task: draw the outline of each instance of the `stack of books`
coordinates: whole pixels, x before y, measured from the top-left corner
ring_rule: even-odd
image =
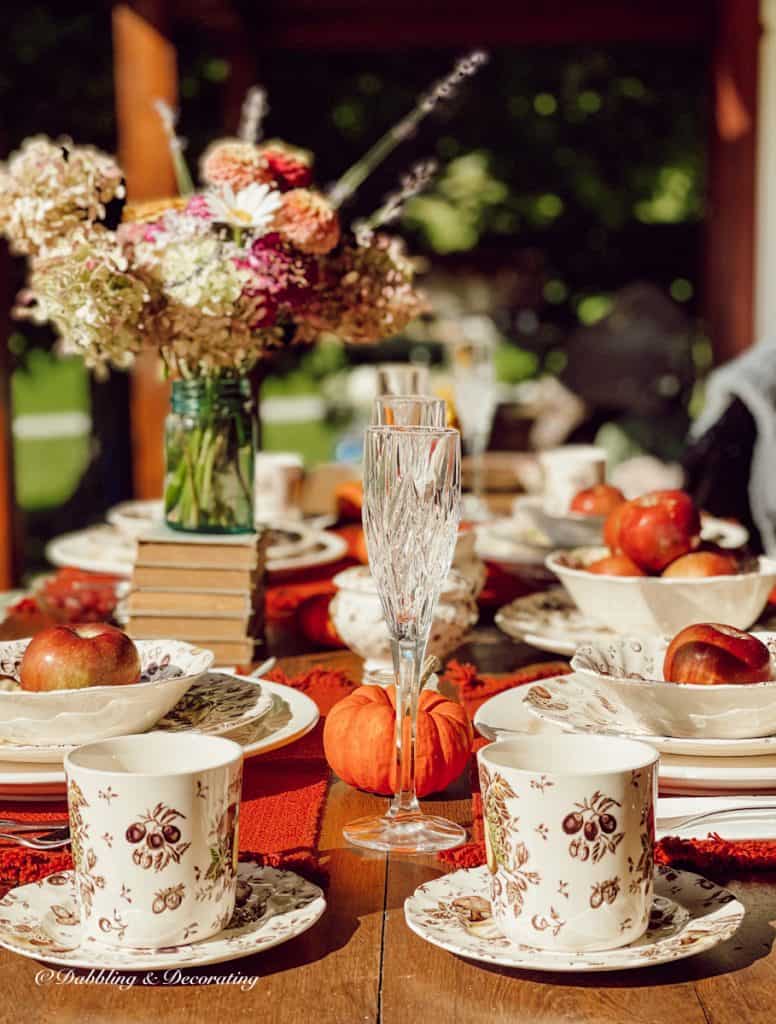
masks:
[[[159,525],[140,537],[127,607],[129,617],[127,632],[138,640],[172,637],[214,650],[217,665],[245,664],[253,659],[256,640],[263,632],[263,599],[264,543],[260,533],[227,535],[184,533]]]

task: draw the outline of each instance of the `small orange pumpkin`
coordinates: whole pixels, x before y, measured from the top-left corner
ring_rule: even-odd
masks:
[[[395,688],[367,685],[360,687],[335,705],[326,718],[323,737],[325,755],[333,771],[349,785],[381,795],[391,795],[399,789],[398,768],[395,758]],[[461,705],[437,692],[425,689],[419,697],[416,743],[416,791],[422,797],[442,790],[461,774],[467,764],[473,741],[472,727],[465,709]]]

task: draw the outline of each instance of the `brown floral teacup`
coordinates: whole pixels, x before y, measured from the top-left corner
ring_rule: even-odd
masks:
[[[615,948],[637,940],[647,928],[653,893],[653,843],[658,754],[652,747],[640,742],[598,736],[564,735],[560,736],[527,736],[494,743],[478,751],[478,761],[493,918],[506,936],[516,942],[552,950],[589,951]]]
[[[84,938],[110,945],[131,948],[168,947],[205,939],[225,928],[234,910],[237,883],[238,821],[242,774],[242,748],[231,740],[195,734],[150,733],[106,740],[85,745],[67,754],[65,761],[72,846],[76,877],[76,889]]]

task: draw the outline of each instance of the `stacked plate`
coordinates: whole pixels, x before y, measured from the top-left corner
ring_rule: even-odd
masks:
[[[57,567],[70,566],[88,571],[125,576],[131,575],[135,558],[137,537],[162,516],[161,502],[126,502],[109,511],[107,523],[68,533],[55,538],[46,546],[46,558]],[[285,573],[330,564],[341,559],[347,551],[347,543],[338,535],[291,520],[279,520],[265,524],[270,532],[267,550],[267,570],[272,573]]]
[[[301,692],[271,681],[210,671],[212,653],[178,641],[137,641],[142,669],[141,682],[128,686],[101,686],[75,690],[35,693],[20,691],[16,685],[19,664],[28,640],[0,644],[0,665],[7,687],[0,692],[0,797],[15,800],[52,800],[65,798],[64,757],[74,746],[100,738],[151,729],[173,732],[187,731],[226,736],[241,744],[246,758],[285,746],[309,732],[319,720],[317,705]]]
[[[776,681],[749,684],[704,686],[663,682],[660,668],[667,643],[665,638],[628,638],[612,636],[582,645],[572,661],[572,674],[546,679],[530,687],[506,691],[483,704],[474,718],[478,732],[492,740],[523,732],[582,732],[640,739],[656,747],[661,753],[659,775],[661,793],[668,795],[698,795],[776,791]],[[776,675],[776,633],[755,633],[771,650],[772,680]]]

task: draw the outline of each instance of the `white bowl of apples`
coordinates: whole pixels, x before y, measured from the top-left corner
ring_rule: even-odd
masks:
[[[572,499],[566,515],[554,514],[546,510],[542,496],[527,495],[518,497],[515,501],[515,508],[524,513],[538,531],[547,537],[550,544],[558,548],[598,545],[602,542],[604,524],[608,514],[626,499],[616,487],[605,484],[597,484],[580,492]]]
[[[635,726],[647,734],[658,736],[727,739],[762,737],[776,734],[776,632],[747,633],[718,623],[700,623],[685,628],[673,638],[649,637],[621,637],[580,647],[571,663],[576,674],[587,679],[593,696],[608,702],[609,707],[624,706],[631,715]]]
[[[59,743],[78,744],[148,730],[175,705],[195,681],[213,665],[213,652],[176,640],[139,640],[135,642],[115,627],[98,623],[52,626],[32,638],[0,643],[0,752],[2,759],[2,742],[46,745]]]
[[[608,547],[582,548],[550,553],[545,564],[558,577],[583,613],[619,633],[673,635],[690,624],[708,621],[725,623],[739,629],[748,629],[759,617],[776,582],[776,561],[764,557],[757,559],[701,542],[701,517],[689,496],[680,491],[660,491],[620,504],[607,518],[603,532]]]

